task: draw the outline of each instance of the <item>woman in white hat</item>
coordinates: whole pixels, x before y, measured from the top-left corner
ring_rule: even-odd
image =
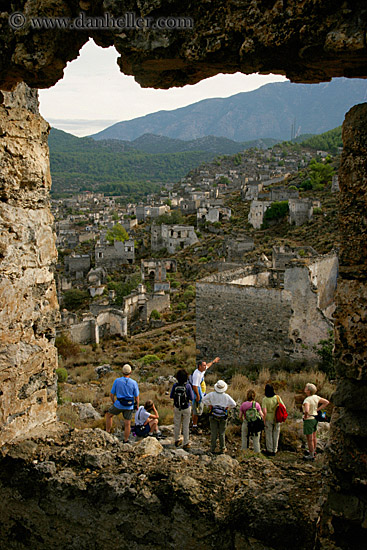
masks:
[[[214,391],[209,393],[203,397],[203,403],[209,406],[210,414],[209,420],[211,431],[211,452],[215,453],[217,437],[219,434],[219,444],[221,453],[226,452],[225,441],[225,433],[228,415],[228,409],[236,407],[236,402],[229,395],[225,393],[228,387],[225,381],[219,380],[214,387]]]

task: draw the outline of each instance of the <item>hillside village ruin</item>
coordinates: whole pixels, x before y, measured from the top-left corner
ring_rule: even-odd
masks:
[[[215,162],[199,167],[176,184],[164,184],[158,196],[147,196],[147,204],[128,204],[123,206],[114,198],[91,192],[79,193],[71,198],[52,200],[59,251],[70,251],[58,266],[57,275],[60,302],[63,303],[63,292],[75,288],[87,288],[92,300],[89,310],[80,315],[63,311],[59,332],[67,332],[75,343],[99,343],[104,335],[127,337],[134,323],[155,324],[150,317],[154,309],[159,314],[169,310],[172,290],[166,275],[176,270],[175,254],[190,247],[194,250],[200,241],[200,231],[221,234],[221,223],[230,221],[232,213],[225,200],[234,192],[249,206],[248,223],[255,229],[262,229],[265,214],[272,204],[282,202],[288,204],[287,223],[299,226],[312,220],[314,208],[321,210],[320,200],[301,197],[298,187],[287,184],[288,178],[307,166],[314,155],[306,149],[285,154],[280,145],[268,150],[250,150],[243,153],[239,169],[230,158],[222,164],[219,172]],[[224,236],[221,257],[210,269],[219,272],[196,283],[197,348],[202,356],[217,355],[224,357],[225,364],[248,364],[258,361],[268,362],[285,357],[291,360],[316,359],[315,349],[319,341],[327,339],[333,326],[332,317],[338,267],[337,252],[332,252],[324,257],[308,247],[273,247],[272,257],[263,256],[259,263],[245,265],[243,259],[247,252],[255,249],[254,239],[244,230]],[[114,270],[130,272],[136,262],[136,243],[141,225],[148,228],[146,249],[140,262],[140,284],[117,305],[115,292],[108,289],[107,279]],[[161,223],[160,218],[175,211],[196,220],[195,225]],[[124,242],[107,240],[108,233],[117,223],[127,231],[129,237]],[[92,253],[83,255],[74,251],[87,242]],[[338,192],[338,178],[334,176],[331,192]],[[321,162],[329,153],[319,150],[316,156]],[[159,252],[160,258],[149,257],[149,249],[153,255]]]

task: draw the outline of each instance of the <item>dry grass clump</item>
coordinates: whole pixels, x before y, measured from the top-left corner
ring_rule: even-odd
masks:
[[[82,403],[90,403],[96,405],[97,405],[96,392],[95,390],[85,387],[77,387],[70,392],[71,397],[73,402]]]
[[[226,430],[226,439],[231,443],[241,441],[241,425],[239,424],[228,424]]]
[[[215,384],[220,378],[220,377],[219,373],[214,372],[210,372],[205,375],[205,381],[207,389],[207,394],[209,391],[213,391],[209,388],[213,388]]]
[[[271,374],[269,369],[267,368],[262,368],[259,373],[257,381],[257,384],[260,385],[265,386],[271,379]]]
[[[91,381],[95,381],[97,379],[97,375],[94,369],[95,369],[93,365],[89,364],[86,364],[88,365],[75,367],[74,369],[70,369],[70,371],[74,380],[79,383],[86,383]]]
[[[184,345],[184,346],[181,351],[180,356],[181,356],[184,363],[189,364],[195,364],[196,358],[196,346],[195,342],[191,342]]]
[[[162,425],[169,425],[173,424],[173,406],[161,406],[158,408],[159,418],[159,424]]]
[[[71,426],[73,428],[78,428],[78,429],[98,427],[104,426],[104,422],[103,419],[99,420],[86,420],[82,421],[79,416],[79,413],[76,407],[73,407],[71,403],[66,403],[59,406],[57,412],[58,417],[59,421],[64,422]]]
[[[289,391],[302,392],[307,383],[312,383],[316,385],[317,389],[317,393],[329,399],[336,387],[328,380],[327,376],[324,372],[316,370],[310,370],[292,374],[281,372],[276,374],[276,378],[285,378],[287,382],[287,388]]]
[[[263,390],[260,385],[249,380],[245,375],[241,374],[235,374],[232,378],[228,388],[228,392],[231,397],[237,402],[241,403],[246,400],[248,390],[251,389],[255,390],[256,398],[255,399],[261,403],[260,395]]]

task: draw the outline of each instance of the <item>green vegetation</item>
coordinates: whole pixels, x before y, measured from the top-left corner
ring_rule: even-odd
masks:
[[[155,219],[155,224],[158,225],[166,224],[167,225],[174,225],[179,224],[177,225],[183,224],[185,223],[185,219],[182,214],[180,210],[173,210],[172,212],[165,214],[164,214],[160,216]]]
[[[68,376],[68,373],[66,369],[62,367],[56,369],[56,372],[58,383],[63,383],[67,380]]]
[[[320,189],[319,185],[323,186],[331,183],[332,178],[334,171],[332,167],[329,163],[325,163],[319,162],[314,159],[309,163],[310,173],[310,180],[313,189]]]
[[[333,331],[330,330],[328,339],[321,340],[315,348],[316,353],[321,359],[321,363],[318,368],[327,375],[329,379],[334,379],[336,374],[335,369],[335,361],[333,353],[335,344]]]
[[[123,298],[131,293],[138,285],[141,281],[141,277],[140,274],[135,274],[129,278],[126,282],[118,281],[119,282],[113,281],[108,282],[108,290],[115,290],[115,304],[121,306],[123,303]]]
[[[129,239],[129,235],[125,229],[121,224],[117,223],[112,228],[108,230],[106,236],[106,240],[111,243],[115,242],[113,241],[118,241],[123,242],[128,239]]]
[[[150,319],[155,320],[159,320],[160,318],[160,313],[155,309],[153,309],[150,315]]]
[[[64,292],[63,297],[63,301],[64,305],[68,310],[73,311],[85,306],[89,299],[89,295],[87,291],[76,289],[71,289]]]
[[[303,147],[310,147],[311,149],[329,151],[333,153],[337,152],[338,148],[343,146],[342,139],[342,130],[341,126],[336,128],[322,134],[314,136],[301,142]]]
[[[160,360],[158,356],[154,354],[146,354],[142,359],[142,361],[143,365],[147,365],[158,361]]]
[[[266,210],[263,219],[263,228],[268,228],[270,220],[271,221],[284,219],[283,218],[287,215],[289,211],[288,201],[277,201],[272,203],[270,207]]]

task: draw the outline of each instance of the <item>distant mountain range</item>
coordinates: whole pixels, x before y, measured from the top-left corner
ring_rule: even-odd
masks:
[[[237,94],[228,98],[207,99],[182,108],[170,111],[161,111],[131,120],[117,123],[92,136],[95,140],[114,139],[129,141],[135,140],[146,134],[169,137],[176,140],[196,140],[210,136],[216,136],[239,142],[269,138],[279,141],[288,140],[300,134],[319,134],[341,125],[346,112],[354,105],[367,100],[367,80],[338,78],[328,83],[312,84],[296,84],[288,82],[267,84],[254,91]]]

